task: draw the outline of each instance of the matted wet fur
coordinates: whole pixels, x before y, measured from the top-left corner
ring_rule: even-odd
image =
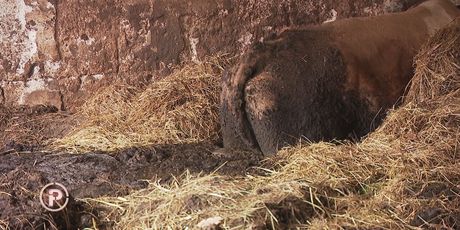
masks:
[[[223,75],[223,90],[221,96],[221,117],[224,148],[257,149],[266,154],[275,153],[280,147],[297,142],[302,136],[311,141],[339,139],[362,136],[373,130],[381,121],[387,109],[394,105],[402,95],[413,74],[412,60],[422,43],[438,29],[444,26],[460,14],[459,10],[449,0],[431,0],[403,13],[373,17],[348,19],[326,24],[300,29],[293,29],[285,31],[276,38],[255,45],[230,72]]]

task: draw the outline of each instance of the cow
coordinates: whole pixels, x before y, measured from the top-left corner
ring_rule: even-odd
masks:
[[[222,90],[220,102],[220,111],[224,149],[253,149],[268,155],[276,153],[281,147],[294,144],[303,138],[313,142],[361,138],[374,129],[383,119],[387,110],[395,105],[404,93],[414,71],[413,59],[419,49],[426,40],[438,30],[460,16],[460,10],[448,0],[428,0],[415,7],[404,12],[371,17],[361,17],[346,19],[318,25],[288,29],[271,39],[256,43],[243,55],[238,64],[222,76]]]

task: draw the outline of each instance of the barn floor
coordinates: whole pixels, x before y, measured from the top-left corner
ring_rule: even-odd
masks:
[[[66,133],[66,129],[76,122],[73,116],[42,110],[37,112],[37,108],[22,108],[11,113],[10,122],[3,123],[1,130],[5,130],[3,140],[9,140],[0,153],[0,205],[2,209],[0,226],[7,227],[14,229],[33,228],[39,226],[46,226],[59,229],[73,229],[89,227],[96,221],[99,229],[111,228],[111,221],[99,219],[98,214],[101,210],[94,209],[78,199],[87,198],[95,198],[107,196],[124,196],[137,189],[145,188],[148,181],[158,180],[162,183],[167,183],[187,171],[192,174],[207,173],[214,172],[218,174],[232,176],[243,175],[252,168],[259,165],[262,158],[259,154],[251,153],[223,154],[218,152],[212,153],[220,146],[210,143],[178,144],[135,147],[112,152],[90,152],[79,154],[73,154],[63,151],[50,151],[40,144]],[[69,205],[66,213],[51,213],[42,208],[38,199],[38,193],[43,186],[51,182],[60,182],[65,184],[73,199]],[[28,135],[20,135],[17,131],[26,129]],[[41,133],[47,135],[38,137]],[[42,130],[49,130],[45,134]],[[65,222],[66,218],[72,222]],[[38,125],[36,121],[42,121]],[[29,135],[35,133],[34,137]]]

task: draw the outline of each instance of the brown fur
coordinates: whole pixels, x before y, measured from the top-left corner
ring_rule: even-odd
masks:
[[[279,147],[295,143],[301,136],[313,141],[349,138],[353,136],[360,137],[372,130],[372,123],[380,122],[385,111],[396,103],[403,93],[413,73],[412,60],[422,43],[438,29],[444,26],[460,15],[459,10],[447,0],[430,0],[406,12],[366,18],[354,18],[302,29],[294,29],[285,31],[275,39],[257,44],[245,55],[234,69],[223,76],[223,91],[221,97],[221,115],[224,148],[247,148],[258,149],[267,154],[275,153]]]

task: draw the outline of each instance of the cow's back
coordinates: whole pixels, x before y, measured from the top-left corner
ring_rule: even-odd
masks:
[[[448,0],[431,0],[405,12],[366,18],[357,18],[341,20],[327,25],[335,37],[335,44],[341,52],[347,68],[347,79],[344,89],[358,92],[368,101],[370,110],[374,112],[386,109],[394,104],[403,94],[405,88],[413,74],[413,59],[421,45],[437,30],[448,24],[456,17],[460,16],[460,11]]]

